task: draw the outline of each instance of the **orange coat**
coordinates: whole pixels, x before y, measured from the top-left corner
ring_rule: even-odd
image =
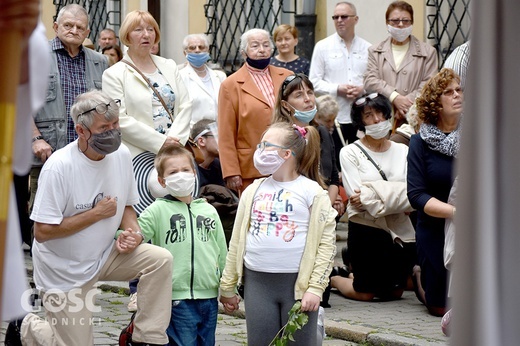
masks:
[[[263,176],[255,169],[253,161],[253,155],[264,131],[270,125],[274,110],[268,103],[250,75],[245,64],[239,70],[223,81],[220,87],[218,103],[218,136],[219,152],[223,177],[240,176],[244,179],[253,179]],[[280,88],[285,78],[293,73],[287,69],[270,66],[268,68],[273,81],[275,99],[277,96]]]

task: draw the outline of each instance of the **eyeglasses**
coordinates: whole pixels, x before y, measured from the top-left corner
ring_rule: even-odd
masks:
[[[301,79],[302,78],[301,74],[297,73],[298,74],[294,74],[287,77],[286,78],[282,84],[282,95],[285,91],[285,90],[290,83],[297,77]]]
[[[265,141],[258,143],[257,147],[260,151],[264,151],[267,148],[273,147],[275,148],[282,149],[286,150],[290,148],[281,146]]]
[[[371,93],[356,100],[355,103],[356,106],[361,106],[365,104],[368,100],[372,100],[378,97],[378,93]]]
[[[404,26],[408,26],[412,24],[412,20],[410,19],[389,19],[388,22],[393,26],[398,26],[401,22],[403,25]]]
[[[87,111],[83,112],[78,115],[78,119],[81,116],[93,111],[95,111],[99,114],[101,115],[105,114],[108,110],[109,107],[114,108],[117,106],[120,106],[121,102],[119,99],[115,99],[117,100],[113,100],[106,104],[103,103],[99,104],[95,107]]]
[[[461,93],[462,95],[463,91],[461,87],[458,87],[454,89],[448,89],[443,91],[442,94],[442,95],[450,97],[453,96],[455,92],[460,95]]]
[[[209,49],[210,48],[205,45],[190,45],[186,47],[187,52],[188,51],[194,51],[198,48],[201,51],[208,51]]]
[[[339,19],[343,20],[347,20],[350,17],[356,17],[356,15],[334,15],[333,14],[332,19],[335,21]]]

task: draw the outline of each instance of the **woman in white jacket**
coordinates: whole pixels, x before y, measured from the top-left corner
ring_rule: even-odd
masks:
[[[132,11],[126,17],[122,24],[120,31],[120,41],[127,46],[128,50],[122,61],[117,63],[104,72],[102,89],[112,98],[121,100],[120,115],[120,125],[123,143],[129,147],[133,158],[134,168],[139,187],[140,203],[135,209],[140,212],[153,201],[146,186],[150,172],[153,167],[153,159],[159,150],[164,144],[179,143],[184,145],[189,136],[189,126],[191,118],[191,100],[174,61],[150,54],[152,47],[160,41],[160,31],[157,23],[151,14],[145,11]],[[145,79],[149,80],[161,96],[156,95]],[[168,109],[163,106],[161,99],[162,98]]]
[[[200,120],[204,119],[217,120],[218,103],[218,96],[220,88],[220,84],[227,78],[224,72],[211,69],[206,63],[211,59],[209,52],[209,40],[206,34],[189,34],[183,41],[183,50],[187,60],[185,67],[180,69],[180,74],[184,82],[192,100],[192,112],[190,128]]]

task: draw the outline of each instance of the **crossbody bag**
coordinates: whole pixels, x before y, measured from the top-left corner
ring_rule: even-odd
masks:
[[[385,174],[379,166],[372,158],[362,146],[355,142],[353,144],[357,146],[363,153],[368,159],[375,167],[384,180],[386,181],[388,180]]]
[[[174,119],[173,115],[170,110],[167,106],[161,94],[157,90],[146,76],[133,64],[125,59],[120,60],[125,63],[131,67],[141,75],[143,79],[144,79],[155,94],[161,103],[163,107],[169,116],[171,120],[172,124],[173,124]],[[187,143],[186,141],[185,148],[187,149],[192,153],[195,160],[200,165],[204,160],[204,156],[201,150],[191,138],[188,138]]]

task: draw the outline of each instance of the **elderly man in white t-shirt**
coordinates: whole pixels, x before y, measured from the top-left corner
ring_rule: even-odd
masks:
[[[170,320],[171,295],[172,256],[167,250],[148,244],[141,244],[143,239],[133,207],[139,200],[132,169],[131,156],[127,147],[121,144],[118,100],[113,100],[101,91],[94,90],[78,96],[70,111],[79,138],[53,154],[44,165],[39,180],[39,187],[31,217],[35,222],[34,232],[35,240],[33,248],[34,278],[37,289],[42,291],[42,301],[46,311],[45,320],[32,313],[25,316],[20,326],[21,336],[25,344],[72,345],[93,345],[93,324],[92,313],[102,308],[94,304],[93,296],[98,292],[93,285],[99,280],[126,281],[139,277],[139,300],[145,302],[136,313],[133,337],[134,345],[149,344],[165,345],[168,341],[165,331]],[[123,230],[119,236],[115,236],[118,229]]]

